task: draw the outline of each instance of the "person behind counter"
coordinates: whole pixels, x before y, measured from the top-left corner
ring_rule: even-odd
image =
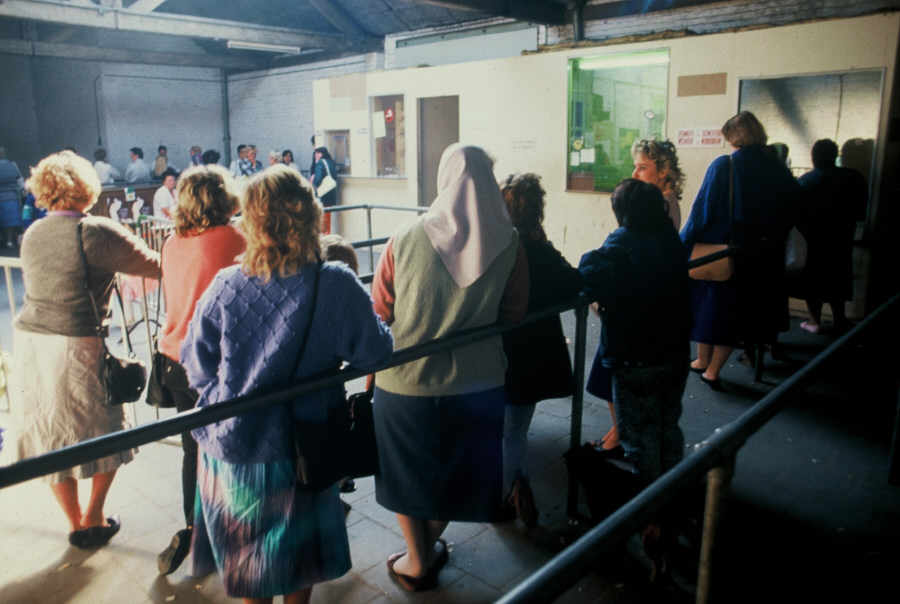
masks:
[[[106,150],[103,148],[98,148],[94,153],[95,162],[94,162],[93,166],[99,177],[101,184],[112,184],[114,180],[120,178],[121,174],[117,168],[106,162],[107,154]]]
[[[132,147],[130,150],[130,156],[131,162],[125,172],[125,179],[127,183],[145,182],[150,180],[150,169],[143,159],[144,155],[141,147]]]
[[[177,170],[173,164],[171,164],[167,155],[167,147],[161,144],[158,148],[158,154],[155,159],[153,173],[155,178],[162,179],[164,174],[168,169]]]
[[[162,175],[163,181],[163,185],[156,190],[153,200],[153,213],[156,218],[163,218],[172,219],[172,211],[177,204],[175,197],[175,190],[177,178],[177,172],[169,167]]]

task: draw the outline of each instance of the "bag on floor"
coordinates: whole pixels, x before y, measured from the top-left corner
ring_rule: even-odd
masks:
[[[591,518],[594,523],[601,522],[640,492],[643,487],[636,469],[632,464],[615,455],[596,448],[591,443],[586,443],[581,446],[570,449],[564,456],[568,471],[584,489]]]

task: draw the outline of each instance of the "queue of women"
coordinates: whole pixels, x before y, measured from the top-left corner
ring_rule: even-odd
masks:
[[[267,388],[281,387],[345,363],[370,371],[389,361],[394,348],[413,346],[465,329],[519,321],[526,315],[585,293],[603,315],[602,334],[587,389],[612,403],[614,426],[598,446],[623,454],[648,484],[680,460],[684,442],[678,423],[689,368],[714,387],[733,346],[742,341],[772,343],[786,311],[782,281],[784,244],[797,186],[786,168],[764,150],[765,132],[754,116],[745,111],[726,122],[722,132],[735,151],[712,162],[679,238],[682,175],[671,143],[639,140],[634,147],[635,177],[618,184],[610,200],[619,227],[575,269],[557,251],[542,228],[545,192],[535,174],[512,175],[498,187],[491,159],[481,148],[454,144],[443,153],[438,172],[438,195],[428,212],[390,238],[374,276],[371,297],[346,263],[320,261],[321,206],[310,183],[283,164],[252,176],[238,200],[228,171],[212,165],[189,168],[178,181],[175,232],[158,255],[119,223],[85,214],[97,200],[101,186],[91,164],[70,152],[53,153],[32,170],[29,186],[48,215],[26,232],[22,247],[26,302],[15,323],[16,373],[23,430],[17,444],[22,459],[127,427],[121,406],[107,407],[99,374],[102,346],[86,288],[95,294],[105,317],[115,272],[163,279],[167,316],[159,348],[166,358],[164,385],[179,410],[207,406]],[[404,590],[417,591],[434,588],[451,552],[441,536],[449,521],[496,521],[518,515],[529,527],[537,523],[537,509],[527,476],[527,432],[538,401],[572,394],[572,369],[558,316],[520,326],[512,331],[376,373],[374,415],[380,468],[375,478],[377,502],[396,514],[407,548],[387,558],[386,571]],[[324,421],[329,405],[344,396],[339,386],[183,433],[183,507],[185,526],[158,557],[160,572],[171,573],[192,550],[195,574],[219,570],[228,594],[254,603],[284,594],[286,602],[307,602],[314,584],[341,576],[352,566],[338,485],[313,493],[296,485],[291,427],[296,419]],[[84,549],[105,545],[121,527],[121,519],[106,514],[104,502],[116,472],[136,452],[125,451],[45,477],[69,522],[69,542]],[[686,266],[693,243],[734,243],[754,252],[739,262],[738,278],[722,282],[690,281]],[[91,479],[93,491],[85,508],[79,501],[76,479]],[[79,261],[77,230],[82,230],[89,281]],[[691,361],[689,340],[697,341],[697,356]],[[230,220],[240,207],[239,228]]]

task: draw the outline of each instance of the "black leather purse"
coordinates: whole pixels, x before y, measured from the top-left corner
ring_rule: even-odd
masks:
[[[94,296],[89,284],[89,270],[82,239],[82,222],[78,222],[77,231],[78,246],[84,269],[84,285],[89,297],[97,323],[95,329],[102,342],[103,352],[100,369],[100,379],[105,384],[106,398],[106,404],[111,406],[136,401],[140,398],[147,381],[147,373],[144,363],[136,359],[131,343],[127,328],[123,330],[123,335],[128,351],[128,358],[123,359],[112,354],[107,347],[103,325]],[[121,296],[114,277],[114,289],[121,302]]]
[[[330,408],[327,423],[296,421],[293,436],[297,484],[302,488],[311,491],[322,491],[344,478],[358,478],[375,474],[378,469],[378,462],[372,403],[372,388],[365,392],[354,394]],[[319,277],[322,267],[321,260],[317,267],[313,286],[312,307],[291,377],[295,376],[305,350],[316,307]]]

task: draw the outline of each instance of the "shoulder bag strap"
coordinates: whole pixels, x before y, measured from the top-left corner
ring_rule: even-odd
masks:
[[[306,346],[312,326],[317,302],[318,284],[323,262],[319,259],[317,259],[313,281],[312,302],[311,308],[308,316],[306,325],[301,342],[293,368],[288,377],[290,383],[292,383],[296,374],[298,368],[305,351]]]
[[[734,165],[732,156],[729,155],[729,213],[730,238],[729,245],[733,247],[735,238],[734,227]]]
[[[84,250],[82,233],[83,227],[83,222],[79,220],[76,231],[79,254],[83,266],[84,276],[83,285],[88,294],[97,324],[95,327],[98,336],[103,337],[102,321],[100,317],[94,296],[90,288],[89,277],[89,269],[86,255]]]

